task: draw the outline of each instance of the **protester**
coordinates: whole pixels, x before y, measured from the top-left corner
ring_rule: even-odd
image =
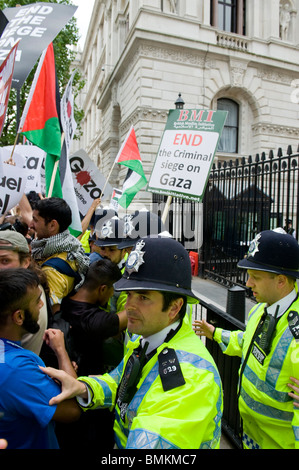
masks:
[[[221,381],[215,363],[203,344],[183,321],[186,302],[198,302],[197,298],[191,289],[191,266],[188,254],[179,242],[169,238],[145,238],[139,240],[127,260],[125,274],[115,285],[115,289],[129,292],[126,307],[128,322],[128,328],[134,336],[128,345],[128,351],[123,361],[114,371],[97,378],[86,377],[75,380],[69,375],[48,367],[45,372],[62,383],[62,393],[51,400],[50,404],[56,404],[69,397],[77,396],[84,410],[115,406],[116,419],[114,423],[115,439],[117,448],[152,449],[180,449],[218,448],[220,443],[222,407],[222,390]],[[90,391],[91,401],[88,397]]]
[[[98,375],[112,370],[123,360],[123,342],[117,339],[117,335],[127,327],[127,318],[125,310],[118,314],[107,312],[107,306],[109,299],[113,294],[113,284],[121,278],[121,274],[119,268],[109,260],[105,259],[92,263],[88,270],[84,283],[74,295],[63,299],[60,312],[62,319],[70,324],[71,350],[69,354],[78,366],[77,375]],[[58,437],[61,448],[71,449],[76,442],[83,448],[112,449],[114,444],[113,429],[113,413],[108,409],[82,414],[78,423],[66,426],[60,426]]]
[[[29,247],[26,238],[20,233],[10,230],[6,230],[4,231],[0,231],[0,269],[20,268],[29,269],[37,273],[39,277],[40,282],[39,286],[41,290],[43,306],[41,307],[38,322],[40,329],[34,334],[27,333],[23,336],[21,342],[22,347],[30,350],[39,355],[43,344],[43,336],[48,324],[48,304],[47,299],[48,287],[46,278],[43,272],[35,264],[31,259]]]
[[[60,390],[59,384],[49,378],[39,369],[45,365],[37,355],[21,347],[22,336],[26,333],[34,333],[39,329],[38,321],[39,311],[42,304],[39,280],[36,274],[28,269],[21,268],[13,269],[14,268],[0,272],[0,342],[1,346],[0,375],[0,412],[4,413],[0,421],[0,436],[8,442],[8,449],[53,449],[58,447],[54,429],[54,421],[64,421],[69,422],[79,418],[80,412],[75,400],[69,400],[57,406],[49,406],[49,399]],[[64,347],[63,337],[62,333],[54,330],[46,330],[45,337],[47,342],[57,354],[59,365],[71,376],[76,377]]]
[[[52,198],[44,199],[37,202],[33,211],[33,217],[31,226],[34,230],[37,238],[31,242],[31,250],[33,259],[40,265],[46,274],[50,291],[50,299],[53,314],[60,310],[60,305],[63,298],[75,289],[78,289],[82,284],[89,265],[89,259],[85,254],[84,250],[81,244],[68,230],[72,220],[71,210],[67,203],[61,198]]]
[[[298,359],[299,349],[299,305],[296,278],[299,278],[299,245],[293,237],[287,234],[267,230],[258,234],[251,243],[246,257],[238,263],[238,267],[247,270],[249,276],[246,284],[252,291],[258,303],[250,312],[246,331],[228,331],[217,328],[203,320],[194,322],[194,327],[198,335],[204,335],[217,342],[224,354],[243,357],[240,370],[239,399],[239,407],[243,429],[242,436],[244,448],[265,449],[286,449],[299,448],[298,426],[299,422],[299,411],[291,398],[299,398],[289,393],[289,380],[297,381],[293,377],[299,377],[299,363]]]

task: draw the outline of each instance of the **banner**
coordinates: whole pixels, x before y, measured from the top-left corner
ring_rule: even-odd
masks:
[[[27,170],[21,168],[17,166],[12,165],[2,162],[2,172],[0,176],[0,216],[4,215],[19,203],[24,193],[27,179]]]
[[[15,66],[12,83],[13,88],[20,89],[24,83],[28,75],[34,66],[42,52],[54,39],[72,17],[78,7],[71,5],[38,2],[13,8],[7,8],[2,11],[9,21],[0,39],[0,63],[5,60],[11,48],[21,39],[17,53]]]
[[[19,43],[17,43],[11,50],[9,54],[5,60],[0,67],[0,136],[1,136],[5,120],[6,114],[9,98],[11,87],[16,55],[17,50]]]
[[[185,199],[201,202],[203,198],[205,189],[216,151],[220,139],[227,115],[226,111],[174,109],[169,111],[169,115],[156,158],[148,186],[148,191],[155,193],[184,198]]]
[[[13,160],[17,166],[26,170],[27,170],[27,179],[25,189],[25,193],[32,191],[39,193],[41,192],[41,168],[45,158],[46,154],[43,150],[38,147],[31,145],[19,145],[15,147],[15,151],[13,155]],[[13,146],[7,146],[0,149],[0,154],[4,151],[6,155],[3,161],[7,160],[7,154],[10,158],[11,153],[13,149]]]
[[[81,215],[85,216],[93,201],[101,196],[102,201],[106,199],[110,199],[112,192],[112,187],[108,182],[106,185],[104,194],[102,196],[102,190],[105,185],[106,179],[84,150],[81,150],[70,156],[70,166],[72,174],[74,187],[77,198],[78,206]]]
[[[60,114],[62,129],[63,129],[65,142],[66,143],[67,155],[69,155],[71,145],[77,126],[74,116],[74,98],[72,88],[75,71],[74,71],[68,83],[61,101],[61,116]]]

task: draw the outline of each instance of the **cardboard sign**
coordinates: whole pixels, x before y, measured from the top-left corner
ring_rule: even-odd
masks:
[[[80,150],[71,156],[69,160],[72,174],[75,192],[77,198],[79,211],[84,216],[85,216],[93,201],[100,197],[104,200],[111,197],[112,191],[112,186],[106,183],[105,192],[102,196],[102,190],[105,185],[106,179],[100,172],[96,166],[84,150]]]
[[[0,216],[4,215],[19,203],[24,193],[27,179],[27,170],[21,168],[17,166],[12,165],[2,162],[2,165],[0,177]]]
[[[45,158],[46,154],[43,150],[38,147],[31,145],[18,145],[15,150],[13,156],[13,160],[16,164],[19,167],[27,170],[27,178],[25,190],[25,194],[31,191],[34,191],[38,193],[41,192],[41,168]],[[2,150],[9,152],[9,157],[13,149],[13,146],[2,147]]]
[[[20,89],[42,52],[54,39],[72,17],[78,7],[71,5],[38,2],[13,8],[7,8],[2,11],[9,21],[0,39],[0,63],[4,61],[12,47],[21,39],[16,56],[16,59],[12,83],[13,88]]]
[[[203,198],[205,189],[216,151],[220,139],[227,115],[227,111],[195,110],[176,109],[169,111],[169,116],[160,145],[147,190],[155,193],[168,195],[201,202]]]

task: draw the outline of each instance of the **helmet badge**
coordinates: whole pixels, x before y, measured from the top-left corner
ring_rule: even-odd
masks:
[[[126,265],[126,269],[129,273],[130,274],[133,272],[138,272],[139,268],[144,262],[143,258],[145,253],[145,252],[141,251],[145,244],[146,243],[142,240],[141,240],[136,243],[135,250],[131,252],[127,260]]]
[[[258,234],[250,244],[248,252],[248,256],[250,256],[254,257],[255,255],[259,250],[259,248],[258,248],[260,243],[259,240],[261,238],[261,234]]]
[[[132,221],[132,216],[130,215],[128,215],[124,217],[124,234],[125,236],[129,236],[131,235],[134,228]]]
[[[111,221],[109,221],[104,225],[103,226],[101,230],[100,238],[109,238],[112,233],[113,233]]]

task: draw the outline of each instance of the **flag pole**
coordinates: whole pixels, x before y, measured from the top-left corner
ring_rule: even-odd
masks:
[[[104,193],[104,191],[110,178],[115,165],[115,160],[114,162],[111,169],[109,174],[107,178],[106,179],[103,189],[102,188],[100,196],[101,198]]]
[[[54,186],[56,176],[58,168],[59,163],[59,159],[56,159],[53,170],[51,180],[49,189],[47,198],[50,198],[52,194]],[[61,140],[61,151],[62,149],[65,137],[64,133],[62,133]]]
[[[172,202],[172,198],[173,198],[172,196],[168,196],[167,200],[163,213],[162,218],[161,218],[163,223],[165,224],[166,219],[170,208],[170,206]]]

